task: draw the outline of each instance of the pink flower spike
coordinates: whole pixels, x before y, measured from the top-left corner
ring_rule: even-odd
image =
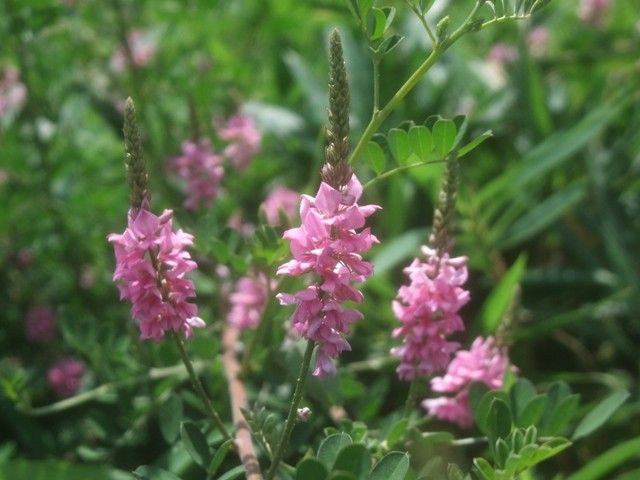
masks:
[[[578,15],[582,21],[597,27],[601,27],[605,22],[606,16],[611,6],[611,0],[581,0],[579,7]]]
[[[223,140],[232,142],[224,149],[224,155],[232,161],[232,163],[237,170],[241,171],[248,167],[253,156],[257,154],[260,149],[262,136],[255,123],[252,118],[241,113],[237,113],[228,120],[226,124],[218,128],[218,136]]]
[[[185,141],[182,145],[182,154],[169,161],[169,168],[180,178],[186,182],[186,197],[184,205],[186,209],[195,210],[201,207],[209,208],[218,194],[224,173],[221,157],[213,151],[211,144],[207,139],[199,141]]]
[[[509,363],[505,349],[498,347],[492,337],[483,338],[479,337],[474,340],[469,351],[462,350],[458,351],[448,367],[445,375],[441,377],[436,377],[431,380],[431,388],[434,392],[451,394],[451,396],[444,396],[433,399],[425,399],[422,404],[429,414],[440,419],[456,423],[463,428],[469,428],[473,422],[468,400],[469,388],[472,382],[481,382],[491,389],[498,389],[502,387],[505,373]]]
[[[71,357],[61,359],[57,362],[48,370],[47,377],[49,385],[56,395],[61,398],[69,397],[75,394],[79,389],[81,385],[85,370],[85,366],[84,362]]]
[[[201,328],[206,325],[197,315],[197,306],[189,300],[195,297],[195,287],[192,280],[185,277],[187,273],[198,267],[185,249],[193,244],[193,237],[180,230],[172,232],[172,210],[165,210],[159,218],[144,207],[138,210],[130,209],[128,217],[128,228],[121,234],[110,234],[107,239],[114,244],[116,267],[113,278],[118,283],[121,298],[131,301],[131,316],[139,322],[142,339],[161,340],[166,332],[170,330],[180,332],[187,338],[191,337],[193,328]]]
[[[27,313],[25,319],[25,333],[28,340],[35,343],[47,343],[53,340],[56,334],[56,322],[55,311],[49,306],[33,306]]]
[[[425,246],[422,250],[426,258],[425,262],[416,258],[404,271],[409,279],[409,284],[401,287],[392,306],[393,312],[402,325],[394,330],[393,336],[403,338],[403,345],[392,349],[391,353],[400,358],[400,365],[396,371],[401,379],[409,381],[419,377],[427,377],[447,366],[451,356],[458,348],[458,344],[446,339],[451,334],[465,329],[458,312],[470,299],[469,292],[462,287],[467,279],[466,257],[450,258],[446,252],[441,257],[437,257],[437,252]]]
[[[365,219],[381,207],[372,205],[362,206],[357,204],[362,192],[362,187],[354,174],[348,184],[339,191],[322,182],[315,197],[303,195],[300,204],[301,226],[287,230],[282,237],[289,240],[293,259],[280,266],[277,273],[281,275],[296,276],[313,273],[319,280],[293,295],[281,293],[276,296],[282,305],[295,304],[296,308],[291,318],[293,330],[299,335],[318,344],[314,375],[321,376],[334,374],[336,370],[333,360],[342,352],[351,348],[344,337],[349,334],[351,324],[362,318],[361,312],[341,305],[346,301],[363,302],[362,293],[353,286],[352,282],[361,282],[373,274],[373,266],[360,256],[378,240],[364,225]]]

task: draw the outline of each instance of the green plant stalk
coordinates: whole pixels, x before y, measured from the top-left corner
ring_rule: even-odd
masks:
[[[353,165],[361,155],[363,150],[369,141],[377,131],[388,116],[398,107],[401,102],[416,85],[448,48],[452,45],[468,31],[468,27],[477,11],[484,2],[478,1],[475,5],[471,12],[462,24],[451,36],[439,43],[435,44],[434,48],[425,60],[404,83],[382,109],[378,111],[374,110],[370,121],[349,158],[348,163]]]
[[[190,360],[186,351],[183,341],[176,332],[171,332],[180,353],[183,362],[186,368],[193,385],[195,389],[200,396],[205,409],[213,422],[222,433],[226,440],[233,439],[225,426],[219,415],[213,406],[203,386],[195,372],[193,365]]]
[[[423,161],[397,167],[390,170],[386,171],[370,180],[363,185],[363,190],[366,190],[367,188],[381,180],[385,179],[403,171],[419,167],[433,164],[444,163],[446,160],[434,160],[432,161]]]
[[[291,433],[295,424],[297,409],[302,398],[307,377],[315,344],[312,340],[309,340],[307,345],[302,363],[295,387],[284,429],[278,445],[276,449],[272,463],[266,476],[266,480],[272,480],[275,476],[278,467],[288,444]]]
[[[403,417],[408,419],[416,403],[419,384],[419,380],[415,379],[411,381],[404,409]]]

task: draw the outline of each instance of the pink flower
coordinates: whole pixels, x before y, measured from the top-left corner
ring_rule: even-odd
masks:
[[[154,39],[148,34],[140,30],[133,30],[127,35],[127,40],[132,57],[133,64],[138,67],[142,67],[148,64],[155,54],[157,49],[157,45]],[[113,54],[110,62],[111,68],[113,71],[118,73],[124,71],[126,65],[128,60],[127,55],[123,47],[119,47]]]
[[[169,168],[187,183],[186,190],[187,197],[184,204],[187,209],[196,210],[202,205],[209,208],[213,200],[217,195],[224,172],[220,156],[213,152],[211,144],[208,140],[186,141],[182,143],[182,155],[172,159],[169,163]]]
[[[79,390],[85,370],[85,363],[72,357],[66,357],[55,363],[48,371],[47,376],[49,385],[57,396],[61,398],[69,397],[73,395]]]
[[[263,274],[256,277],[241,277],[236,284],[233,292],[229,298],[231,306],[228,316],[229,323],[240,330],[255,328],[260,321],[267,302],[267,279]]]
[[[403,337],[403,345],[392,349],[391,353],[402,359],[397,371],[401,379],[408,380],[431,375],[447,366],[451,354],[459,348],[459,344],[447,340],[447,336],[455,332],[464,330],[464,325],[458,312],[470,299],[469,292],[461,287],[467,279],[466,257],[450,258],[447,252],[438,258],[436,251],[423,245],[422,250],[426,257],[425,261],[416,259],[403,271],[409,278],[409,284],[401,287],[392,306],[395,316],[403,324],[393,331],[393,337]]]
[[[128,217],[128,226],[123,234],[110,234],[107,239],[113,243],[116,257],[116,267],[113,277],[118,283],[121,299],[127,299],[132,303],[131,316],[139,322],[142,339],[161,340],[167,330],[182,332],[188,339],[192,334],[192,328],[204,327],[204,321],[197,316],[197,305],[188,301],[195,296],[194,282],[184,277],[188,273],[198,267],[185,249],[193,244],[193,237],[181,230],[172,232],[172,210],[166,210],[159,217],[150,212],[145,205],[139,210],[130,209]]]
[[[454,396],[444,396],[433,399],[425,399],[422,404],[429,414],[441,419],[456,423],[463,428],[471,427],[473,420],[468,400],[469,387],[472,382],[481,382],[491,389],[500,389],[503,384],[503,379],[509,362],[505,350],[498,347],[492,337],[483,338],[479,337],[474,340],[469,351],[458,351],[448,367],[445,375],[441,377],[436,377],[431,380],[431,388],[434,392],[451,394]]]
[[[249,164],[253,156],[259,151],[261,143],[261,133],[257,128],[253,119],[241,113],[237,113],[228,120],[226,124],[218,128],[218,135],[221,139],[232,142],[224,149],[224,155],[231,160],[235,168],[240,171],[245,169]]]
[[[28,340],[32,342],[41,343],[47,343],[54,339],[56,334],[56,319],[54,310],[50,306],[40,305],[31,307],[27,313],[25,319],[25,333]]]
[[[0,119],[9,113],[14,111],[20,109],[25,102],[27,93],[26,87],[20,80],[19,72],[14,67],[9,67],[4,70],[3,78],[0,78]]]
[[[373,205],[360,206],[357,202],[362,193],[362,186],[354,174],[346,186],[338,190],[323,182],[314,198],[303,194],[300,208],[301,226],[285,231],[283,237],[290,240],[293,259],[279,267],[277,274],[293,276],[315,273],[317,281],[295,294],[280,293],[277,297],[282,305],[295,304],[296,308],[291,318],[294,330],[301,336],[318,344],[314,375],[320,376],[335,373],[333,361],[342,351],[351,349],[344,336],[350,333],[350,325],[363,317],[357,310],[342,306],[345,301],[363,302],[363,294],[352,286],[352,282],[361,282],[373,274],[373,266],[359,255],[368,250],[378,241],[368,228],[364,228],[366,218],[375,212],[380,207]]]
[[[289,219],[293,219],[296,215],[298,204],[301,196],[296,192],[285,187],[279,186],[271,191],[260,207],[265,214],[268,224],[274,226],[281,226],[281,212]]]
[[[518,59],[518,52],[516,48],[512,46],[505,43],[500,43],[495,44],[490,50],[488,54],[488,60],[496,63],[502,65],[506,63],[513,62]]]
[[[527,36],[527,40],[529,45],[530,51],[532,56],[538,58],[543,57],[547,53],[549,42],[549,31],[546,27],[538,26],[530,31]]]
[[[579,16],[581,20],[595,26],[601,26],[604,24],[605,18],[611,6],[611,0],[582,0],[579,6],[578,16]]]

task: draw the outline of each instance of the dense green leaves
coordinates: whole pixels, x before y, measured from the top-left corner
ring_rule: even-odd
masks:
[[[183,444],[191,457],[197,464],[206,469],[211,460],[211,452],[206,438],[198,426],[191,422],[183,422],[180,428],[180,433]]]

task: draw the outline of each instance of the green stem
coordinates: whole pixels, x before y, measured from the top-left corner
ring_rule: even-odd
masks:
[[[419,19],[430,39],[431,39],[432,45],[435,45],[437,41],[431,29],[426,21],[425,16],[420,12],[418,8],[409,2],[407,2],[410,8],[416,15]]]
[[[266,480],[272,480],[275,476],[277,470],[289,442],[289,439],[295,423],[298,405],[301,401],[308,373],[315,344],[312,340],[309,339],[295,387],[284,429],[274,455],[272,463],[266,476]]]
[[[440,42],[435,44],[433,49],[429,55],[424,61],[405,82],[388,102],[381,110],[373,112],[372,117],[370,121],[349,158],[349,164],[353,165],[357,161],[368,142],[373,136],[387,117],[397,108],[400,103],[415,86],[424,75],[429,70],[448,48],[452,45],[468,31],[468,27],[474,16],[483,2],[477,2],[471,12],[459,28],[448,38]]]
[[[106,383],[95,388],[54,403],[40,407],[26,408],[21,411],[30,416],[43,416],[56,413],[70,409],[99,398],[104,395],[123,387],[158,379],[179,375],[186,373],[185,366],[181,364],[176,366],[150,369],[148,374],[125,379],[117,382]],[[194,369],[198,372],[204,369],[205,363],[196,363]]]
[[[374,115],[379,111],[379,107],[380,87],[379,88],[380,81],[379,76],[380,78],[380,70],[379,72],[380,60],[374,57],[372,60],[373,66],[373,109]]]
[[[219,415],[213,406],[203,386],[195,372],[193,365],[190,360],[186,351],[183,341],[176,332],[171,332],[180,353],[183,362],[188,372],[193,385],[195,389],[200,396],[205,409],[213,422],[218,428],[226,439],[230,439],[232,438],[221,419]]]
[[[419,379],[414,379],[410,384],[409,390],[406,401],[403,416],[408,419],[416,403],[419,384]]]
[[[363,186],[363,190],[365,190],[373,184],[379,181],[394,175],[403,171],[418,167],[429,165],[432,164],[443,163],[447,160],[434,160],[432,161],[425,161],[417,162],[412,164],[400,166],[393,169],[387,171],[379,175],[367,182]]]

